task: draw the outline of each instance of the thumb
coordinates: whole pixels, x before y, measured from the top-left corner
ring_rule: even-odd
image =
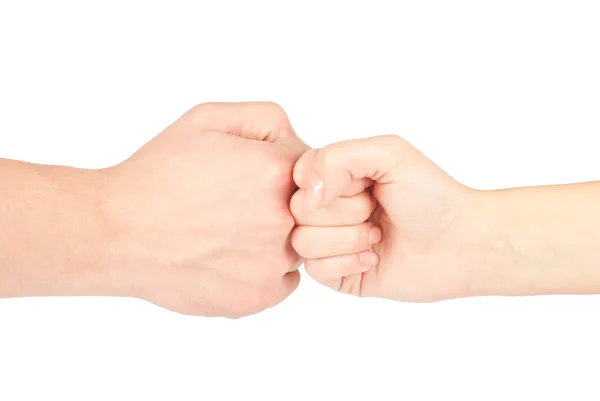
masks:
[[[373,181],[379,184],[390,184],[396,182],[401,175],[401,169],[407,159],[413,159],[422,156],[419,151],[398,136],[392,135],[383,135],[374,137],[347,141],[332,144],[320,149],[311,150],[302,155],[296,164],[294,170],[294,180],[297,186],[306,191],[305,205],[310,211],[327,206],[338,197],[360,192]]]
[[[303,154],[309,150],[310,148],[296,133],[291,126],[289,128],[281,131],[280,141],[284,144],[289,146],[296,153],[298,158]]]

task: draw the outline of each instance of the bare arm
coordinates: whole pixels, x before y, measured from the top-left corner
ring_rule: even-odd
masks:
[[[509,295],[548,294],[572,293],[577,294],[600,293],[600,181],[578,184],[523,188],[486,192],[482,193],[482,227],[488,227],[491,241],[487,243],[494,251],[490,253],[490,264],[481,267],[481,290],[484,294]]]
[[[40,296],[53,295],[107,294],[107,272],[101,269],[104,255],[107,251],[105,233],[103,229],[100,199],[97,195],[103,172],[64,167],[39,165],[1,159],[0,164],[0,269],[0,297]]]
[[[492,191],[480,191],[461,185],[410,144],[399,137],[389,135],[342,142],[306,152],[296,164],[294,176],[299,189],[290,207],[297,220],[305,224],[296,229],[292,238],[295,249],[306,259],[306,271],[319,282],[336,290],[357,295],[421,302],[463,297],[493,295],[579,294],[600,293],[600,182],[556,186],[521,188]],[[338,202],[345,202],[344,193],[357,193],[356,187],[365,176],[373,182],[372,193],[379,203],[366,224],[361,211],[352,222],[349,218],[342,219],[331,212],[328,219],[315,219],[324,212],[311,207],[314,203],[324,210]],[[381,227],[383,235],[377,237],[378,242],[369,241],[368,230],[372,230],[371,224]]]
[[[87,295],[136,297],[184,314],[208,316],[242,317],[272,307],[287,298],[298,286],[300,257],[289,246],[289,235],[295,224],[288,207],[293,187],[291,173],[294,164],[307,147],[295,134],[284,111],[275,103],[252,102],[248,103],[212,103],[195,106],[122,163],[102,170],[86,170],[64,167],[38,165],[0,159],[0,297]]]

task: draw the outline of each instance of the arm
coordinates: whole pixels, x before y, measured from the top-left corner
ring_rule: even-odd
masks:
[[[559,186],[523,188],[493,191],[478,191],[460,184],[407,142],[396,136],[389,135],[342,142],[305,153],[296,164],[294,178],[300,189],[294,197],[306,202],[292,202],[291,209],[297,220],[304,224],[295,230],[291,241],[299,254],[306,258],[306,271],[319,282],[336,290],[362,296],[380,297],[406,301],[421,302],[472,296],[600,293],[600,182],[594,182]],[[365,224],[363,214],[359,213],[353,221],[346,210],[340,211],[347,216],[343,220],[334,206],[370,183],[378,205]],[[383,236],[376,242],[368,241],[372,223],[382,228]],[[327,218],[315,219],[328,211]]]
[[[57,166],[46,166],[7,160],[0,160],[0,252],[0,297],[40,296],[53,295],[92,295],[109,293],[106,266],[103,262],[107,246],[106,235],[103,225],[99,192],[102,181],[102,171],[83,170]]]
[[[92,295],[137,297],[183,314],[210,316],[242,317],[275,306],[293,292],[299,283],[299,256],[292,250],[288,239],[295,222],[287,207],[294,188],[291,174],[294,164],[307,147],[295,134],[284,111],[274,103],[251,102],[247,103],[209,103],[194,107],[122,163],[102,170],[87,170],[0,160],[0,297],[71,295]]]
[[[569,293],[573,294],[600,293],[600,181],[579,184],[511,189],[481,193],[482,227],[486,227],[491,231],[483,235],[492,241],[482,240],[482,244],[488,244],[492,250],[489,254],[489,263],[481,266],[480,288],[474,292],[492,295],[524,295]]]

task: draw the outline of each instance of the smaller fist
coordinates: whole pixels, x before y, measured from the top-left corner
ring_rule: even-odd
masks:
[[[477,218],[472,213],[474,191],[456,182],[420,152],[397,136],[382,136],[338,143],[305,153],[294,166],[294,180],[300,189],[293,196],[290,207],[298,225],[292,235],[292,245],[305,260],[306,272],[317,281],[335,290],[360,296],[369,296],[408,301],[431,301],[466,296],[471,285],[471,276],[473,243],[478,242],[472,236]]]

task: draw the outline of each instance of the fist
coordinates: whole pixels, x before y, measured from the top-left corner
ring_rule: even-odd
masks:
[[[112,239],[114,259],[110,263],[121,294],[141,298],[180,313],[209,316],[239,317],[255,313],[282,302],[299,284],[299,257],[291,246],[289,237],[295,223],[289,209],[289,200],[295,189],[292,174],[294,164],[307,147],[295,134],[286,115],[279,106],[269,103],[214,103],[197,106],[185,114],[126,161],[108,170],[105,191],[105,208]]]
[[[299,188],[291,200],[291,209],[299,225],[292,234],[292,244],[299,254],[307,259],[305,265],[307,273],[319,282],[336,290],[360,296],[377,297],[416,302],[431,301],[474,295],[473,277],[481,243],[480,220],[475,212],[476,191],[459,184],[415,148],[397,136],[381,136],[333,144],[318,150],[310,150],[300,158],[295,167],[294,178]]]

